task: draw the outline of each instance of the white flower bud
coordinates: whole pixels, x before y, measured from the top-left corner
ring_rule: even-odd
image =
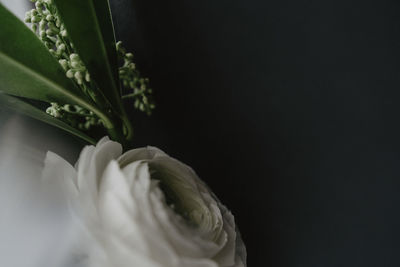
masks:
[[[74,76],[74,71],[71,69],[69,69],[66,73],[66,77],[70,78],[71,80]]]
[[[90,82],[90,76],[89,72],[86,72],[85,76],[85,80],[88,82]]]
[[[34,16],[33,16],[31,20],[33,24],[34,23],[37,23],[41,21],[41,20],[40,16],[36,16],[38,15]]]
[[[49,21],[53,21],[54,20],[54,16],[50,14],[46,16],[46,20]]]
[[[56,32],[52,31],[54,30],[48,29],[47,28],[46,33],[48,36],[52,36],[56,35]]]
[[[78,80],[82,80],[83,78],[83,76],[81,72],[80,71],[76,71],[78,72],[75,72],[74,77]]]
[[[62,59],[58,61],[60,62],[59,63],[63,68],[65,70],[69,69],[68,68],[68,64],[67,60],[63,59]]]
[[[126,53],[125,57],[130,60],[134,59],[133,58],[133,54],[131,53]]]
[[[38,0],[35,4],[35,6],[37,9],[41,9],[43,7],[43,3],[39,1]]]
[[[39,24],[39,30],[44,31],[45,31],[46,25],[47,24],[45,20],[41,20]]]
[[[70,56],[70,59],[73,61],[78,61],[79,59],[79,58],[78,54],[74,53],[73,52]]]
[[[61,44],[56,48],[61,52],[66,50],[66,48],[65,44]]]
[[[77,61],[71,61],[71,67],[75,68],[79,68],[80,67],[80,63]]]

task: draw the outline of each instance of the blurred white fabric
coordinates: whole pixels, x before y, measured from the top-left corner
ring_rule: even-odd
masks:
[[[65,200],[60,195],[57,186],[45,185],[41,182],[41,174],[45,155],[48,150],[56,151],[72,160],[76,160],[77,152],[81,148],[81,144],[66,134],[42,123],[0,109],[0,267],[41,267],[45,266],[60,267],[69,267],[78,266],[76,262],[78,255],[72,250],[77,230],[72,222]],[[0,2],[15,14],[22,20],[26,11],[32,8],[32,3],[28,0],[0,0]]]
[[[33,3],[28,0],[0,0],[0,3],[4,4],[4,5],[21,19],[23,19],[27,10],[29,10],[29,6]]]
[[[0,267],[36,267],[51,266],[55,267],[76,266],[71,262],[75,258],[71,251],[76,230],[72,223],[66,203],[60,194],[56,186],[46,185],[41,182],[41,176],[47,141],[53,138],[51,133],[46,134],[40,127],[32,130],[32,121],[28,122],[21,117],[14,115],[5,118],[1,113],[0,120],[0,225]]]
[[[0,123],[0,267],[20,267],[65,266],[71,257],[69,251],[72,229],[65,206],[61,200],[56,198],[56,192],[47,194],[40,181],[42,164],[45,153],[38,148],[41,142],[45,142],[46,136],[39,138],[32,138],[35,133],[23,119],[15,115],[7,116],[1,110]],[[27,0],[0,0],[6,6],[22,20],[31,3]],[[35,142],[36,146],[31,145]]]

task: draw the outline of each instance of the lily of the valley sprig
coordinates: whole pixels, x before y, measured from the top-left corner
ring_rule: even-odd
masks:
[[[32,31],[28,28],[0,4],[0,21],[4,26],[0,28],[0,38],[8,41],[0,43],[0,79],[1,85],[0,104],[66,130],[92,143],[102,133],[102,129],[115,140],[127,144],[133,135],[132,126],[123,107],[123,100],[130,100],[135,108],[148,114],[154,109],[148,79],[142,77],[133,62],[133,54],[126,52],[121,43],[115,40],[109,4],[107,0],[30,0],[35,3],[35,8],[26,13],[25,22],[31,24]],[[48,103],[48,108],[40,109],[40,102]],[[26,101],[27,98],[38,102]]]

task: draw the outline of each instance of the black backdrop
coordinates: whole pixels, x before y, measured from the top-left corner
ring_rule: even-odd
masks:
[[[135,55],[137,63],[144,75],[150,77],[158,107],[151,118],[133,113],[137,145],[154,144],[192,166],[234,213],[248,248],[248,266],[310,266],[314,267],[363,266],[400,266],[400,193],[400,130],[399,126],[400,102],[400,5],[399,1],[309,0],[199,0],[195,1],[135,0],[114,0],[112,4],[117,35]]]

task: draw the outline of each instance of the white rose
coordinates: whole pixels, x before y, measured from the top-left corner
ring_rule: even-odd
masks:
[[[95,267],[236,267],[246,266],[246,249],[236,229],[233,216],[217,199],[190,167],[170,157],[158,149],[153,147],[134,149],[123,154],[121,145],[104,137],[96,146],[88,146],[83,149],[75,168],[56,154],[48,152],[43,173],[45,179],[61,179],[66,186],[74,208],[92,238],[88,251],[89,265]]]

